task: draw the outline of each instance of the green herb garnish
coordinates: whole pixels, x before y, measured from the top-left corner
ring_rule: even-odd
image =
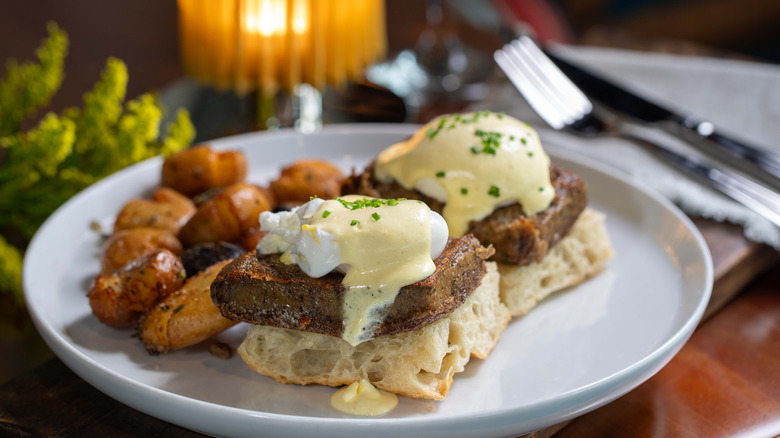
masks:
[[[378,221],[380,218],[379,214],[375,212],[370,216],[376,221]]]
[[[364,208],[378,208],[384,205],[393,206],[398,204],[398,202],[407,200],[404,198],[389,199],[387,200],[372,198],[366,198],[358,199],[354,201],[347,201],[339,197],[335,199],[340,203],[346,208],[350,210],[358,210]]]
[[[184,306],[185,305],[181,304],[180,305],[176,307],[173,311],[173,314],[175,314],[182,310]]]
[[[466,124],[470,123],[474,123],[476,122],[481,118],[488,117],[491,113],[491,111],[485,110],[481,111],[479,111],[475,112],[471,118],[461,118],[462,123]]]
[[[436,177],[438,178],[442,178],[445,177],[446,173],[444,171],[440,171],[436,173]]]
[[[432,127],[427,130],[426,135],[429,139],[432,139],[443,129],[447,122],[447,117],[442,117],[439,122],[438,126],[435,128]]]
[[[430,139],[434,138],[445,128],[450,130],[456,128],[457,123],[466,124],[475,123],[481,118],[485,118],[493,114],[495,114],[497,118],[502,119],[505,114],[503,113],[494,113],[488,110],[484,110],[475,112],[470,118],[465,118],[458,114],[446,116],[442,116],[438,123],[435,127],[429,127],[426,132],[426,136]],[[494,155],[495,151],[491,152],[486,152]]]
[[[491,155],[495,155],[500,145],[500,141],[502,134],[498,132],[489,131],[476,130],[475,135],[481,139],[482,147],[481,149],[475,146],[471,148],[472,152],[477,153],[483,153]]]
[[[495,185],[491,185],[491,186],[488,192],[489,195],[495,197],[499,197],[500,195],[500,191],[499,187]]]
[[[331,213],[330,211],[326,210],[322,212],[322,218],[327,218]]]
[[[359,221],[355,220],[352,220],[350,224],[351,226],[355,226],[359,224]]]
[[[468,193],[468,189],[464,187],[460,189],[461,194],[463,195],[467,195]]]

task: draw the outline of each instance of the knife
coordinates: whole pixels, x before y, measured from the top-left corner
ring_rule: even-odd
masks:
[[[588,96],[617,112],[630,116],[639,121],[656,126],[686,141],[701,151],[739,168],[769,185],[776,191],[780,191],[780,154],[757,148],[731,138],[716,131],[713,123],[691,116],[680,115],[619,86],[581,67],[577,66],[547,51],[545,52],[564,73]]]

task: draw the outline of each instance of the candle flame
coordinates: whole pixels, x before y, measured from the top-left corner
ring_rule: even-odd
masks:
[[[246,30],[252,34],[258,34],[263,36],[280,35],[284,35],[286,28],[286,0],[262,0],[259,3],[255,13],[248,12],[245,18]]]
[[[294,10],[292,22],[292,29],[294,33],[299,35],[303,34],[307,31],[309,26],[308,7],[305,0],[295,0],[294,5]]]

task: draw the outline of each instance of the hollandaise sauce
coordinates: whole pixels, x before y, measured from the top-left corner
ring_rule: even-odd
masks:
[[[331,397],[331,405],[335,408],[342,412],[354,415],[371,416],[377,416],[385,414],[395,408],[398,403],[398,399],[395,394],[386,392],[378,389],[372,385],[369,381],[362,379],[338,390]]]
[[[343,311],[344,332],[342,337],[353,346],[372,337],[374,327],[381,321],[383,310],[392,304],[401,287],[426,278],[436,270],[431,254],[431,221],[429,217],[430,210],[424,203],[412,200],[383,200],[353,196],[348,196],[323,202],[312,216],[308,227],[336,236],[342,264],[349,265],[342,283],[346,288]]]
[[[520,203],[526,215],[531,216],[548,207],[555,195],[549,175],[550,159],[542,148],[539,136],[530,125],[502,113],[482,111],[472,113],[444,115],[432,120],[407,140],[385,149],[376,160],[375,175],[378,180],[385,182],[395,181],[408,189],[414,189],[445,204],[443,212],[451,237],[466,234],[469,221],[483,219],[498,207],[516,202]]]

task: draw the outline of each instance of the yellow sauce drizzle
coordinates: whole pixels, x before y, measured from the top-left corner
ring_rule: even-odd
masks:
[[[350,265],[342,282],[346,287],[343,311],[344,330],[342,338],[354,346],[372,337],[374,328],[384,317],[383,311],[393,303],[401,287],[426,278],[436,270],[430,254],[431,241],[430,210],[425,204],[411,200],[399,201],[393,205],[383,205],[379,207],[363,207],[352,211],[337,200],[324,201],[313,216],[310,228],[317,228],[336,236],[342,263]],[[368,198],[350,195],[340,199],[348,203]],[[332,212],[322,218],[324,210]]]
[[[355,382],[336,391],[331,397],[331,405],[336,409],[342,412],[353,415],[372,416],[378,416],[383,415],[393,410],[398,405],[398,399],[395,394],[386,392],[378,389],[371,384],[368,380],[362,379],[358,382]]]

